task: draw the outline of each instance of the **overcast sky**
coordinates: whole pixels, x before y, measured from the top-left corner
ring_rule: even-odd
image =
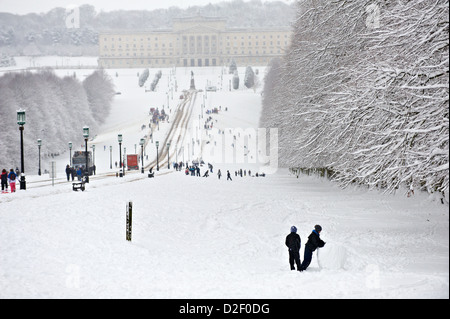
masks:
[[[168,8],[172,6],[176,6],[182,8],[186,8],[190,6],[201,5],[199,6],[206,5],[210,3],[228,2],[231,0],[120,0],[122,1],[114,0],[0,0],[0,12],[7,12],[16,14],[39,13],[47,12],[56,7],[62,7],[64,8],[73,5],[78,6],[84,4],[89,4],[94,6],[97,12],[101,11],[124,10],[151,10],[161,8]],[[278,0],[287,3],[293,3],[294,0]],[[262,2],[270,2],[270,0],[262,0]]]

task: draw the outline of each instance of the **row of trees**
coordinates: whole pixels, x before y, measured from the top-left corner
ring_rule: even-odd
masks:
[[[2,53],[0,53],[0,67],[5,67],[12,66],[16,65],[14,58],[8,56]]]
[[[29,171],[36,168],[38,164],[38,156],[37,139],[42,139],[42,154],[44,158],[53,154],[60,154],[68,149],[68,142],[72,141],[76,149],[78,145],[83,144],[82,129],[85,125],[89,126],[93,135],[109,112],[114,94],[113,83],[103,70],[97,70],[82,82],[73,77],[60,78],[50,70],[37,73],[8,73],[0,78],[0,117],[2,121],[0,128],[1,141],[0,146],[0,168],[11,168],[20,167],[20,137],[16,117],[17,110],[22,109],[26,110],[26,122],[24,136],[24,149],[27,160],[25,171]]]
[[[444,0],[387,1],[382,2],[359,1],[299,0],[291,47],[283,60],[273,60],[266,74],[261,122],[262,127],[279,127],[279,161],[282,166],[307,170],[321,169],[329,172],[343,187],[355,183],[394,191],[401,185],[447,193],[449,188],[449,110],[448,106],[449,92],[449,2]]]

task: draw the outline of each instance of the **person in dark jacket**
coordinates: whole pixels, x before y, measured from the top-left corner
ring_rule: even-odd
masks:
[[[300,255],[299,251],[301,246],[301,241],[300,237],[297,233],[297,228],[293,225],[290,230],[291,230],[291,234],[287,235],[285,243],[288,248],[289,252],[289,261],[291,269],[291,270],[295,270],[294,264],[294,260],[297,266],[297,270],[300,271],[301,268]]]
[[[7,192],[8,190],[8,175],[6,169],[3,169],[2,171],[1,178],[1,182],[2,192]]]
[[[10,173],[8,175],[9,184],[11,188],[11,193],[15,192],[16,190],[15,184],[16,184],[17,175],[12,168],[11,170],[10,168]]]
[[[318,248],[324,247],[325,243],[325,242],[320,239],[320,232],[322,231],[322,227],[319,225],[315,225],[314,229],[308,238],[308,240],[306,244],[305,243],[304,259],[300,269],[300,271],[303,271],[307,269],[311,262],[313,252]]]
[[[82,177],[83,172],[82,171],[81,166],[79,166],[76,171],[77,177],[80,182]]]
[[[67,178],[67,181],[71,180],[70,179],[71,173],[71,169],[69,165],[66,165],[66,169],[65,170]]]

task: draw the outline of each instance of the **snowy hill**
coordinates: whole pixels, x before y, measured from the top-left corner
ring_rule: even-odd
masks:
[[[229,91],[230,75],[219,68],[193,68],[196,88],[204,90],[207,85],[216,86],[218,92],[191,92],[180,100],[181,91],[190,87],[191,69],[162,69],[163,75],[155,92],[145,92],[157,70],[151,69],[149,80],[143,88],[138,87],[137,70],[108,70],[116,85],[117,95],[110,115],[89,142],[89,147],[96,144],[95,159],[98,174],[92,177],[84,192],[73,192],[71,183],[65,180],[64,168],[69,162],[68,153],[57,160],[58,173],[53,185],[48,176],[27,175],[27,190],[0,196],[0,298],[293,298],[449,298],[449,230],[448,207],[419,192],[408,198],[401,191],[394,196],[358,188],[342,190],[328,180],[302,175],[297,179],[283,168],[262,178],[253,175],[268,171],[258,159],[257,147],[242,132],[256,132],[261,109],[260,89]],[[301,273],[289,270],[288,255],[284,242],[291,226],[296,225],[302,240],[301,259],[304,245],[315,224],[323,226],[321,237],[327,244],[314,257],[309,269]],[[145,160],[146,172],[132,171],[120,179],[115,163],[119,158],[118,134],[123,134],[123,146],[128,154],[140,152],[139,139],[146,135]],[[201,176],[207,170],[209,161],[214,167],[210,177],[193,177],[167,167],[166,140],[171,142],[169,150],[170,162],[203,158],[205,165],[201,167]],[[153,144],[150,137],[149,108],[163,106],[170,119],[153,128]],[[126,204],[133,201],[133,230],[131,243],[125,240]],[[154,178],[147,178],[147,169],[156,163],[156,141],[160,142],[160,170]],[[251,170],[253,177],[234,175],[238,169]],[[210,115],[213,129],[204,130],[205,121]],[[220,108],[219,113],[205,114],[215,108]],[[227,181],[226,170],[231,172],[232,181]],[[72,71],[56,70],[57,75]],[[217,178],[218,168],[222,173],[222,179]],[[243,77],[246,68],[238,68]]]

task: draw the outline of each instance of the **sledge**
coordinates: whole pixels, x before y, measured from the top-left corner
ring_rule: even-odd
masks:
[[[82,192],[83,191],[85,190],[85,183],[84,181],[81,181],[77,182],[73,182],[72,185],[73,191],[78,191],[80,188]]]

